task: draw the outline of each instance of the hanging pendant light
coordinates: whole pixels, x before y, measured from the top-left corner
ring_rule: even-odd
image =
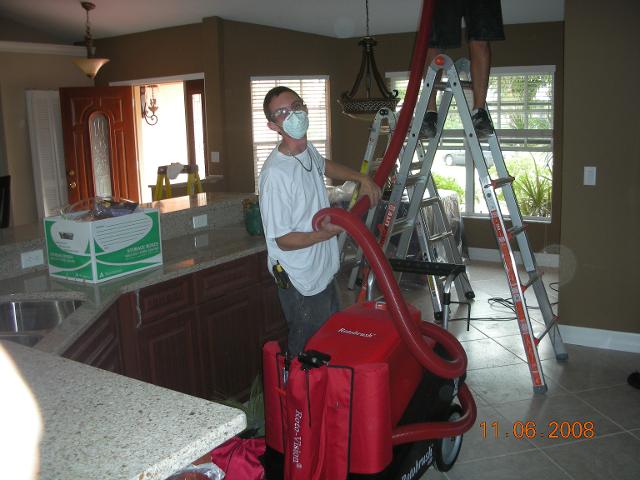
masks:
[[[359,41],[358,45],[362,47],[362,60],[358,74],[352,88],[349,92],[343,92],[338,101],[341,105],[343,109],[343,113],[353,118],[369,119],[373,115],[383,108],[394,110],[398,101],[398,93],[395,89],[393,92],[389,91],[382,77],[377,69],[374,54],[374,48],[377,44],[376,40],[370,36],[369,25],[369,13],[368,0],[365,0],[366,16],[366,36]],[[372,90],[374,81],[380,92],[381,96],[377,97],[372,97]],[[363,81],[365,93],[364,97],[356,97]]]
[[[93,44],[93,40],[90,29],[89,12],[95,8],[95,4],[88,2],[81,2],[82,7],[86,12],[85,44],[87,51],[87,58],[74,59],[74,62],[89,78],[94,79],[101,67],[109,61],[109,59],[101,58],[95,58],[95,48]]]

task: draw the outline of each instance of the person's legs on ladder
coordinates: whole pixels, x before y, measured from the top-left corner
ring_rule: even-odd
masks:
[[[491,62],[491,49],[488,41],[472,40],[469,43],[470,68],[471,72],[473,96],[474,100],[472,114],[472,120],[477,134],[481,139],[493,133],[493,127],[485,108]]]

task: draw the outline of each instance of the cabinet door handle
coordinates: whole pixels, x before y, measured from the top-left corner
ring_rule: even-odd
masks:
[[[140,291],[136,289],[135,294],[135,296],[136,304],[135,304],[137,316],[136,323],[136,329],[140,328],[142,324],[142,317],[140,305],[140,298],[139,300],[140,295]]]

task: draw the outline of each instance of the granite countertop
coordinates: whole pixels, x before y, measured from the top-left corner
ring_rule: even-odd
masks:
[[[123,294],[224,263],[266,250],[264,237],[248,235],[243,223],[200,232],[194,232],[178,237],[163,241],[163,265],[159,267],[98,284],[93,284],[53,278],[49,276],[47,269],[0,281],[0,301],[36,299],[74,299],[83,301],[82,305],[33,347],[39,350],[60,355],[109,307]]]
[[[40,469],[39,480],[78,479],[90,480],[119,479],[139,480],[148,479],[163,479],[202,456],[246,427],[246,416],[239,410],[152,385],[8,342],[0,342],[1,346],[7,350],[37,400],[44,423],[44,432],[40,447]]]

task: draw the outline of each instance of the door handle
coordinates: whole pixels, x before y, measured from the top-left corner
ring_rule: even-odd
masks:
[[[71,169],[67,171],[67,175],[71,177],[75,176],[75,170]]]
[[[74,181],[73,181],[68,184],[69,189],[73,189],[77,188],[77,183]]]

